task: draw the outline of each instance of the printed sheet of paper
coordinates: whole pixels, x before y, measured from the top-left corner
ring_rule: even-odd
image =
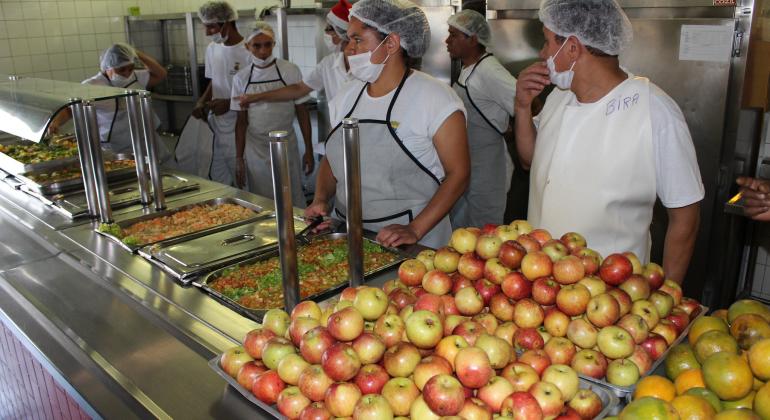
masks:
[[[728,62],[731,56],[731,51],[733,42],[734,30],[733,25],[682,25],[681,32],[679,54],[679,60],[686,61],[695,61]]]

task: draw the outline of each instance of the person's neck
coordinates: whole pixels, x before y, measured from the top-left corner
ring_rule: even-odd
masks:
[[[226,46],[233,46],[239,44],[243,39],[242,35],[236,30],[233,30],[233,31],[228,37],[224,44]]]
[[[474,49],[473,52],[467,54],[461,58],[463,68],[471,66],[478,62],[486,53],[486,50]]]
[[[386,95],[395,89],[399,85],[405,74],[409,69],[402,60],[394,59],[397,57],[390,57],[394,61],[389,61],[385,66],[379,78],[369,86],[367,92],[372,97],[380,97]]]
[[[619,66],[617,58],[610,58],[597,61],[590,61],[578,64],[583,66],[578,73],[576,71],[572,84],[571,89],[575,95],[577,100],[582,103],[593,103],[600,100],[616,87],[628,78],[628,74],[623,71]]]

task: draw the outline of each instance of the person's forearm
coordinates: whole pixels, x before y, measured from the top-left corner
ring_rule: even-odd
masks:
[[[463,194],[467,187],[469,182],[469,177],[460,173],[447,173],[445,180],[440,186],[427,205],[410,224],[420,238],[424,237],[427,233],[431,230],[447,215],[461,195]]]
[[[668,209],[669,219],[664,244],[663,267],[667,278],[681,284],[685,276],[693,253],[698,231],[700,217],[699,212],[700,207],[698,202],[692,205],[675,209]]]
[[[167,70],[156,60],[152,57],[140,51],[137,51],[137,56],[140,61],[145,65],[150,74],[151,78],[151,84],[156,84],[167,77]]]
[[[256,97],[258,101],[271,102],[279,102],[299,99],[313,91],[310,88],[302,82],[299,83],[290,85],[274,90],[257,94]]]
[[[537,132],[532,119],[532,112],[531,107],[517,107],[515,110],[515,119],[514,123],[515,133],[515,141],[517,153],[524,169],[529,169],[531,165],[534,153],[535,143]]]
[[[336,192],[336,180],[333,175],[330,165],[326,157],[321,160],[316,179],[316,186],[314,200],[316,202],[328,203],[335,194]]]
[[[203,93],[198,100],[198,104],[204,104],[210,101],[212,96],[212,82],[209,82],[209,83],[207,87],[204,91]]]
[[[235,131],[236,151],[236,158],[240,159],[244,157],[245,148],[246,140],[246,134],[248,126],[248,111],[238,111]]]
[[[311,152],[311,154],[313,150],[312,137],[312,129],[309,112],[305,104],[295,106],[298,122],[302,134],[306,152]]]

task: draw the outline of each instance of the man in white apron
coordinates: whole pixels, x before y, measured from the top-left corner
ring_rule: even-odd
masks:
[[[450,57],[462,62],[462,70],[453,88],[462,99],[467,113],[467,126],[471,165],[470,186],[452,209],[451,219],[453,227],[482,226],[488,223],[503,224],[507,194],[514,168],[503,137],[513,113],[513,102],[516,80],[487,49],[491,44],[491,32],[484,15],[472,10],[464,10],[448,18],[449,34],[446,42]]]
[[[646,78],[635,76],[620,68],[617,55],[632,41],[632,28],[626,15],[615,0],[547,0],[542,3],[539,16],[544,25],[545,42],[539,56],[547,62],[534,63],[519,75],[515,97],[517,150],[524,166],[531,166],[528,220],[534,225],[547,229],[557,237],[568,231],[576,231],[585,235],[589,246],[605,256],[614,252],[633,251],[643,263],[649,260],[652,211],[657,197],[667,209],[669,221],[665,241],[663,265],[668,278],[682,282],[694,247],[699,221],[699,202],[703,199],[704,191],[692,141],[681,111],[674,101]],[[531,108],[532,101],[550,82],[557,86],[549,96],[541,113],[533,119]]]
[[[361,145],[362,204],[364,228],[378,233],[377,240],[387,246],[416,243],[437,247],[446,245],[452,232],[448,213],[467,185],[469,169],[463,103],[449,87],[431,76],[408,68],[407,59],[421,57],[428,48],[430,32],[426,16],[417,6],[407,1],[361,0],[352,7],[350,14],[348,57],[351,72],[358,80],[338,94],[330,104],[331,120],[336,126],[326,141],[326,154],[319,169],[314,200],[305,212],[307,216],[327,215],[330,211],[334,217],[344,220],[346,196],[342,155],[342,140],[341,119],[350,117],[358,119]],[[335,198],[335,208],[330,210],[330,200]]]
[[[313,172],[314,160],[312,152],[310,118],[304,103],[309,98],[305,97],[295,101],[287,101],[268,103],[255,103],[243,108],[236,99],[231,100],[231,110],[238,112],[236,127],[236,182],[239,187],[246,186],[250,192],[270,198],[273,198],[272,174],[269,147],[269,132],[278,130],[289,131],[289,161],[291,176],[293,205],[303,209],[306,205],[302,188],[300,167],[304,166],[305,173]],[[252,94],[271,91],[301,81],[301,72],[297,66],[285,60],[273,57],[272,52],[275,42],[274,32],[268,24],[262,21],[257,21],[255,29],[244,42],[252,55],[251,64],[234,77],[231,97],[235,98],[243,94]],[[297,140],[293,127],[296,115],[306,144],[301,166]]]

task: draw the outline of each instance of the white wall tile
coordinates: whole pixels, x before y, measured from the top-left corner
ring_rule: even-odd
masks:
[[[7,74],[13,74],[14,72],[14,63],[12,58],[0,58],[0,73]]]
[[[10,45],[8,40],[0,40],[0,57],[7,57],[11,56],[11,52]]]
[[[39,19],[30,19],[26,21],[26,33],[28,37],[36,37],[45,36],[46,34],[44,30],[43,21]]]
[[[128,7],[134,2],[130,1],[111,0],[107,3],[108,11],[109,16],[124,16],[128,14]]]
[[[111,32],[111,28],[110,23],[111,19],[108,17],[94,17],[93,20],[94,29],[94,33],[107,33]]]
[[[80,46],[82,50],[92,51],[97,49],[96,39],[95,35],[80,35],[79,39],[80,41]]]
[[[60,53],[64,51],[64,41],[62,37],[46,37],[47,50],[52,53]]]
[[[17,38],[26,38],[26,27],[25,22],[20,20],[14,21],[10,20],[6,22],[7,37],[10,39]]]
[[[26,1],[21,4],[23,4],[22,9],[23,15],[25,20],[30,19],[39,19],[41,16],[41,9],[39,1]]]
[[[109,16],[108,7],[108,2],[103,0],[97,0],[92,2],[91,6],[92,10],[92,15],[95,17],[100,17]]]
[[[14,69],[16,74],[23,75],[33,72],[33,70],[30,56],[20,56],[14,57]]]
[[[27,41],[29,47],[28,54],[45,54],[48,52],[47,48],[46,39],[43,37],[37,37],[33,38],[28,38]]]
[[[62,33],[61,25],[61,19],[44,19],[43,24],[45,36],[50,38],[57,37]]]
[[[7,39],[6,21],[4,21],[0,20],[0,39]]]
[[[75,8],[75,2],[71,1],[59,1],[58,4],[59,13],[59,17],[64,18],[76,18],[77,14]]]
[[[82,67],[84,63],[83,62],[81,54],[77,53],[70,53],[65,55],[67,56],[65,61],[68,69],[76,69]]]
[[[40,2],[41,17],[45,19],[53,19],[59,17],[59,11],[57,2],[51,1]]]
[[[69,18],[65,18],[60,20],[61,30],[61,35],[75,35],[79,33],[78,23],[76,19]]]
[[[80,43],[80,37],[77,35],[72,35],[70,36],[64,36],[62,37],[64,45],[64,52],[71,53],[78,52],[81,50]]]
[[[32,74],[33,77],[38,78],[47,79],[51,79],[52,77],[52,72],[48,71],[37,71]]]
[[[70,79],[67,78],[69,77],[68,72],[67,70],[54,70],[56,71],[51,71],[51,78],[55,80],[61,80],[65,81]]]
[[[49,66],[51,70],[64,70],[68,69],[66,60],[67,54],[65,53],[53,53],[49,55]]]
[[[3,17],[8,20],[23,20],[23,7],[21,2],[3,2]]]
[[[47,54],[42,54],[40,55],[34,55],[30,56],[31,58],[31,64],[34,72],[41,72],[45,71],[46,72],[50,71],[50,67],[49,58]]]
[[[94,29],[93,18],[89,17],[85,17],[83,18],[78,18],[77,22],[78,28],[77,34],[94,34]]]
[[[17,39],[10,39],[11,52],[14,57],[28,55],[29,53],[29,48],[28,44],[27,39],[23,38]]]
[[[83,18],[93,17],[93,13],[91,7],[91,2],[84,0],[79,0],[75,2],[75,7],[76,13],[78,17]]]

